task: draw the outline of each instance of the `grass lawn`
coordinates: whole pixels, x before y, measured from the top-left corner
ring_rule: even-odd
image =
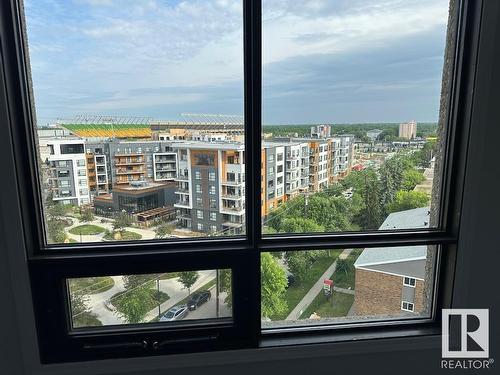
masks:
[[[80,225],[69,230],[69,234],[70,233],[74,235],[96,235],[105,232],[105,228],[95,225],[87,224],[83,224],[85,225]]]
[[[284,320],[301,300],[319,278],[338,257],[342,251],[340,250],[330,250],[330,256],[319,257],[312,265],[304,280],[297,281],[286,290],[285,294],[285,298],[287,302],[288,308],[286,312],[280,315],[272,316],[272,320]]]
[[[349,265],[347,274],[344,270],[338,270],[333,274],[332,279],[333,277],[334,286],[341,288],[350,289],[354,290],[355,286],[355,272],[354,263],[361,253],[363,251],[360,249],[354,249],[349,255],[346,259]]]
[[[143,303],[147,308],[148,311],[158,307],[158,303],[162,303],[166,301],[170,298],[168,294],[160,291],[158,295],[158,291],[154,289],[147,289],[150,298],[144,299]],[[122,302],[126,297],[126,291],[122,291],[112,296],[110,300],[111,300],[112,304],[116,307],[120,313],[122,309]],[[157,298],[159,294],[159,299]]]
[[[354,295],[336,292],[334,291],[332,296],[327,300],[322,291],[321,291],[309,306],[303,313],[300,318],[303,319],[309,318],[310,315],[314,312],[323,318],[338,317],[344,317],[346,316],[354,301]]]
[[[85,294],[89,294],[100,293],[104,292],[108,290],[114,286],[114,280],[108,276],[102,277],[95,277],[75,278],[69,280],[69,286],[72,293],[80,291]]]
[[[138,240],[142,239],[142,235],[139,234],[134,232],[128,231],[127,232],[126,230],[121,232],[121,236],[122,236],[121,240],[125,241],[126,240]],[[113,233],[109,232],[104,237],[105,241],[106,240],[114,241],[115,239]]]

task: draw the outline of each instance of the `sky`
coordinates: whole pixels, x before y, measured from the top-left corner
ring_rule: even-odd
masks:
[[[38,126],[84,114],[151,117],[156,119],[177,120],[184,113],[201,113],[241,115],[243,111],[243,56],[242,1],[235,0],[24,0]],[[351,123],[370,122],[437,121],[448,9],[448,0],[263,0],[263,124]]]

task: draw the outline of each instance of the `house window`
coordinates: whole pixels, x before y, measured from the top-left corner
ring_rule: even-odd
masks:
[[[405,311],[414,312],[414,304],[410,302],[402,301],[401,306],[401,310]]]
[[[403,285],[408,286],[415,287],[416,283],[416,279],[411,277],[404,277],[403,281]]]
[[[104,17],[112,14],[118,24],[131,24],[118,4],[111,2],[98,11],[81,2],[70,2],[67,8],[46,1],[40,13],[36,7],[4,6],[20,19],[26,10],[27,39],[7,22],[4,29],[12,29],[1,49],[9,66],[8,113],[27,114],[16,124],[21,130],[12,133],[15,159],[21,190],[25,236],[42,360],[47,363],[151,355],[255,346],[259,336],[317,332],[333,336],[338,323],[355,332],[358,322],[383,329],[387,318],[396,326],[402,310],[415,311],[411,298],[400,293],[423,293],[422,319],[436,325],[435,311],[444,303],[433,295],[442,254],[457,243],[455,211],[460,213],[463,181],[450,181],[451,176],[461,176],[465,168],[455,155],[465,155],[468,126],[460,110],[438,107],[463,98],[455,81],[446,83],[441,91],[440,71],[475,82],[463,71],[473,50],[468,40],[457,39],[460,50],[450,47],[445,58],[446,11],[436,12],[427,4],[372,7],[348,3],[299,12],[294,1],[286,0],[277,5],[248,1],[229,11],[219,3],[195,12],[176,2],[158,2],[159,9],[147,15],[133,8],[131,17],[142,28],[133,41],[118,32],[101,32]],[[48,165],[39,166],[34,143],[25,146],[36,130],[35,117],[60,125],[84,140],[83,152],[99,138],[115,161],[110,167],[112,194],[93,198],[94,209],[106,212],[109,220],[89,227],[73,220],[86,215],[69,189],[50,189],[58,173]],[[193,142],[181,128],[172,147],[180,156],[175,179],[180,188],[151,181],[150,156],[133,156],[161,132],[174,131],[170,122],[126,117],[130,112],[147,113],[147,103],[164,102],[160,87],[172,88],[167,113],[185,113],[179,122],[227,132],[227,142]],[[347,135],[351,127],[332,127],[332,137],[310,139],[311,125],[323,118],[355,124],[356,135],[367,132],[366,121],[377,121],[391,149],[357,155],[364,165],[351,173],[355,153],[348,150],[355,137]],[[286,159],[287,173],[276,182],[286,187],[287,196],[262,174],[275,174],[274,153],[265,161],[263,118],[275,124],[272,145],[288,153],[278,152],[276,160]],[[220,93],[206,87],[237,90],[222,112],[239,113],[245,107],[245,116],[185,114],[186,102],[193,102],[193,110],[220,103]],[[118,116],[76,116],[63,124],[57,118],[71,116],[71,108],[87,108],[90,103],[100,103]],[[331,142],[344,145],[342,175],[332,177],[332,159],[323,155]],[[368,18],[367,22],[353,22],[347,39],[338,24],[345,7]],[[197,195],[208,185],[211,213],[209,230],[195,219],[204,220],[201,197],[189,195],[193,181]],[[72,23],[57,35],[57,48],[40,51],[62,18]],[[197,25],[196,32],[188,28],[179,32],[161,20],[160,14],[172,15],[172,20]],[[467,27],[477,17],[461,7],[452,24]],[[422,277],[422,289],[401,288],[401,275]],[[300,145],[309,144],[311,149],[305,169],[297,171]],[[222,297],[191,307],[192,292]],[[43,100],[33,101],[26,71],[33,75],[34,90]],[[13,67],[21,56],[30,56],[23,42],[33,43],[31,59]],[[384,108],[384,120],[366,119],[375,108]],[[130,43],[163,53],[143,56]],[[420,273],[400,273],[410,262]],[[85,159],[59,162],[84,167]],[[273,53],[262,60],[262,42]],[[312,177],[298,190],[298,177]],[[213,170],[222,165],[220,186]],[[121,100],[102,100],[119,91]],[[53,98],[72,98],[71,107]],[[188,168],[199,169],[191,182]],[[202,325],[192,321],[196,317],[208,318]],[[261,83],[262,61],[268,67]],[[222,33],[210,25],[226,25]],[[173,36],[159,41],[161,32]],[[293,38],[289,38],[291,24],[295,25]],[[134,82],[146,82],[139,91]],[[412,117],[430,121],[417,124]],[[421,322],[416,319],[408,324],[417,327]],[[85,44],[85,59],[78,58]],[[386,288],[374,294],[374,286]],[[215,193],[224,192],[218,203]],[[230,275],[216,272],[229,269]],[[275,171],[283,172],[283,163]]]
[[[196,202],[197,206],[201,206],[203,205],[203,201],[202,197],[196,197]]]

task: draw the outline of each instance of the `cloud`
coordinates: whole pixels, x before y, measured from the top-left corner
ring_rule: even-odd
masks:
[[[71,116],[85,108],[88,112],[99,111],[165,117],[198,110],[206,112],[242,113],[243,55],[242,0],[71,0],[26,0],[28,33],[38,117],[46,119]],[[425,95],[423,86],[438,92],[439,73],[422,71],[422,77],[415,77],[413,60],[425,57],[423,66],[440,66],[444,45],[435,46],[435,39],[443,43],[447,14],[447,2],[443,0],[311,0],[307,1],[265,0],[263,19],[265,96],[272,102],[266,106],[265,119],[276,122],[292,122],[334,116],[344,111],[331,112],[332,101],[359,102],[359,106],[367,106],[362,100],[376,100],[364,94],[377,91],[379,98],[385,98],[386,117],[390,118],[392,96],[413,88],[415,95]],[[381,74],[376,67],[402,73],[391,77],[383,74],[389,82],[372,81],[370,74]],[[420,42],[418,52],[411,53],[415,40]],[[422,105],[412,111],[425,113],[430,112]],[[411,113],[409,105],[394,109],[395,115],[403,107]],[[351,115],[353,122],[360,112],[354,110]],[[360,60],[362,56],[373,60],[366,64]],[[306,103],[299,112],[297,103]],[[423,35],[434,39],[422,40]],[[427,54],[430,49],[435,60]]]

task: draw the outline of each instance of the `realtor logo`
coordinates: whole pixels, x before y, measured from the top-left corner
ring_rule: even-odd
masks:
[[[442,358],[489,358],[489,309],[442,309]]]

